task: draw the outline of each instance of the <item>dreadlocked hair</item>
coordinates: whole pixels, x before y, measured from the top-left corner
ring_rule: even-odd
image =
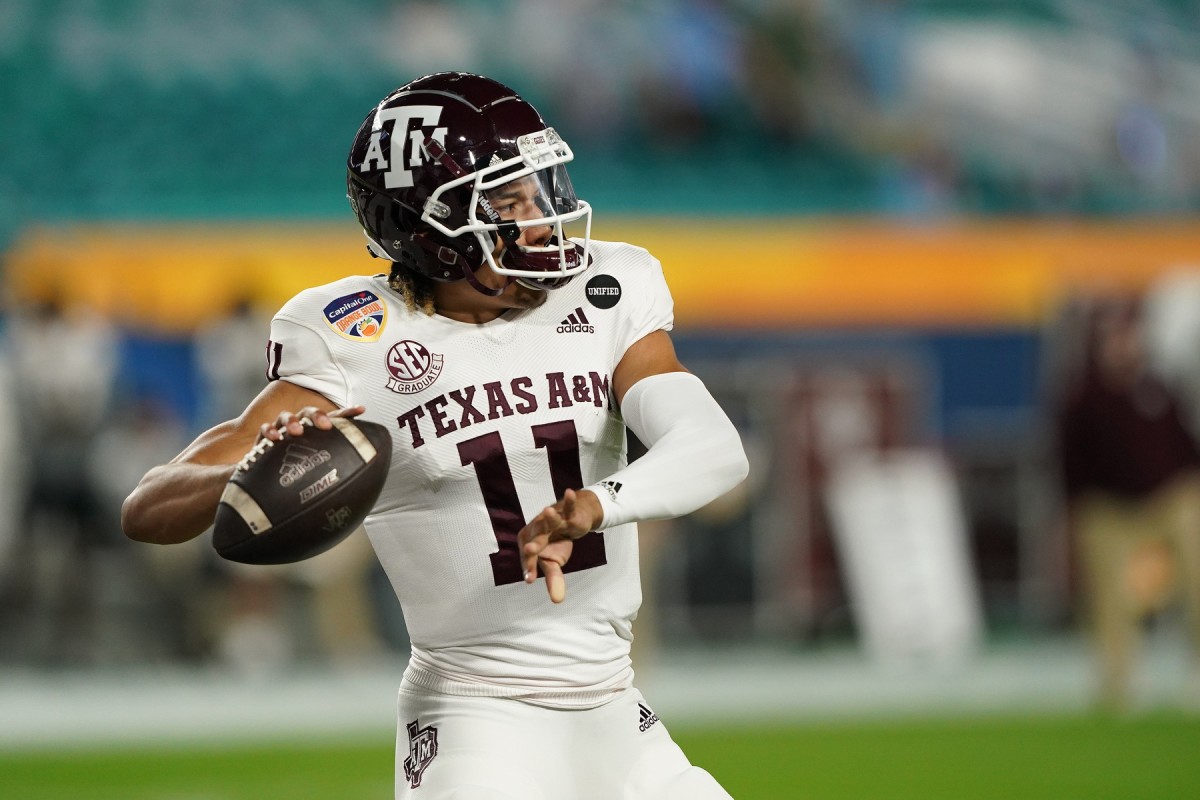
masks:
[[[433,316],[435,312],[433,293],[433,281],[429,278],[395,264],[390,273],[388,280],[389,287],[401,295],[410,311],[421,311],[428,316]]]

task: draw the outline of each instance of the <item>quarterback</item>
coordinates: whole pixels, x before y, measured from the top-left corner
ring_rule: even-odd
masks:
[[[576,197],[565,168],[573,152],[527,101],[494,80],[463,73],[438,73],[401,86],[370,111],[353,141],[347,165],[347,196],[372,253],[389,265],[380,275],[350,277],[302,292],[284,305],[272,321],[267,348],[267,385],[239,417],[208,430],[171,462],[150,470],[123,505],[123,528],[132,539],[169,544],[193,538],[211,526],[222,490],[239,459],[260,439],[303,435],[302,420],[327,429],[333,416],[357,416],[389,426],[395,447],[387,483],[364,527],[402,605],[413,650],[399,690],[396,777],[397,798],[700,800],[730,797],[706,771],[690,764],[631,680],[632,623],[641,601],[635,522],[688,514],[744,480],[748,466],[737,431],[699,379],[682,367],[672,345],[673,304],[659,263],[641,247],[590,239],[591,206]],[[627,427],[649,448],[631,465],[626,456]]]

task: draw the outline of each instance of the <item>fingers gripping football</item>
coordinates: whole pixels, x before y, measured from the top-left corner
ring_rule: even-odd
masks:
[[[362,413],[361,406],[327,412],[311,408],[279,414],[274,423],[263,426],[260,438],[231,476],[220,499],[213,529],[213,545],[223,558],[253,564],[290,563],[312,557],[336,545],[358,528],[372,509],[386,480],[391,456],[391,437],[386,427],[376,423],[349,419]]]
[[[268,439],[275,442],[282,441],[285,434],[295,437],[302,435],[306,426],[311,426],[323,430],[329,430],[332,426],[331,417],[351,418],[362,414],[366,410],[362,405],[338,409],[328,412],[313,406],[307,406],[295,412],[287,411],[281,412],[272,423],[262,423],[259,430],[259,440]]]

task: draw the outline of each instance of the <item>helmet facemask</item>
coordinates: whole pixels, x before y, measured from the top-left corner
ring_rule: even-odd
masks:
[[[576,197],[565,166],[573,157],[571,150],[552,128],[517,138],[518,153],[506,159],[495,153],[490,164],[468,173],[447,154],[439,142],[428,138],[423,145],[429,156],[449,169],[456,177],[437,188],[425,203],[420,219],[449,238],[472,234],[478,241],[486,263],[497,273],[535,289],[559,288],[589,266],[591,206]],[[441,199],[447,192],[468,187],[471,195],[465,204],[467,223],[451,229],[443,222],[451,216],[450,206]],[[529,229],[537,229],[526,237],[537,242],[519,246],[519,238]]]

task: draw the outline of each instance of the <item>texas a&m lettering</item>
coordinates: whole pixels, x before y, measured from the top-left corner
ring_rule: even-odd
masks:
[[[610,405],[609,376],[592,371],[585,375],[569,375],[563,372],[550,372],[539,380],[524,376],[505,381],[496,381],[448,391],[410,409],[396,418],[399,428],[408,430],[414,450],[424,445],[428,435],[438,438],[471,425],[514,415],[530,414],[543,407],[549,409],[567,408],[580,403],[602,408]]]

